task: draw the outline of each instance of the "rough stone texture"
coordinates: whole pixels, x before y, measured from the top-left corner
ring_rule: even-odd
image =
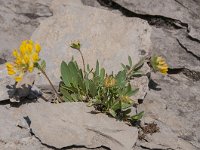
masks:
[[[8,93],[9,89],[8,88],[9,85],[14,85],[15,83],[15,82],[12,78],[7,75],[7,71],[5,67],[5,65],[0,65],[0,72],[1,76],[0,81],[0,101],[7,100],[11,97],[9,95]]]
[[[10,0],[0,0],[0,43],[1,47],[0,58],[4,57],[7,60],[11,60],[10,51],[15,48],[19,46],[21,41],[30,38],[31,34],[36,28],[39,24],[39,21],[44,19],[44,18],[52,16],[52,13],[48,6],[50,4],[51,0],[33,0],[35,1],[29,0],[14,0],[16,1]]]
[[[200,18],[199,14],[200,10],[200,3],[199,1],[179,0],[164,0],[166,1],[158,0],[151,0],[142,2],[139,0],[112,0],[127,9],[138,14],[148,15],[155,16],[157,15],[166,17],[167,18],[171,18],[182,22],[183,23],[188,24],[191,30],[189,32],[194,30],[198,33],[199,33],[200,25],[199,27]],[[195,38],[199,38],[196,33],[193,32],[189,34]]]
[[[182,36],[179,30],[177,31],[164,29],[160,28],[152,27],[153,31],[151,37],[152,43],[154,43],[152,47],[152,52],[150,53],[163,56],[166,58],[167,62],[171,68],[187,68],[193,70],[200,71],[200,62],[198,57],[196,56],[195,56],[189,52],[188,51],[186,47],[194,47],[196,48],[189,51],[194,51],[198,52],[198,47],[200,44],[196,43],[193,42],[195,41],[189,41],[191,40],[185,38],[185,36]],[[185,46],[185,48],[181,46],[181,45]],[[192,45],[192,43],[195,44],[197,45]]]
[[[60,148],[72,146],[84,146],[88,148],[94,148],[103,146],[107,147],[111,149],[120,150],[130,150],[134,145],[137,139],[137,128],[130,127],[123,122],[117,121],[115,119],[111,118],[104,114],[95,114],[91,113],[93,109],[92,107],[88,107],[83,103],[66,103],[53,105],[48,103],[44,103],[43,105],[39,104],[30,105],[27,108],[27,115],[31,122],[30,127],[32,131],[41,141],[43,143],[56,148]]]
[[[20,102],[20,99],[28,96],[32,93],[33,94],[39,94],[39,90],[36,89],[36,87],[32,87],[35,80],[35,75],[33,74],[29,74],[25,75],[23,79],[19,83],[15,84],[15,82],[14,78],[13,78],[7,74],[7,70],[5,65],[0,65],[0,71],[1,75],[0,82],[0,101],[9,100],[12,102]]]
[[[143,2],[136,0],[97,0],[100,4],[109,8],[112,10],[118,10],[122,12],[125,16],[132,17],[137,17],[148,21],[153,27],[151,38],[152,42],[152,53],[160,54],[164,54],[167,60],[172,68],[181,68],[183,67],[197,71],[200,71],[199,62],[200,58],[198,49],[200,45],[199,40],[199,22],[198,24],[200,18],[198,14],[200,10],[199,2],[190,0],[191,1],[185,0],[169,0],[165,1],[157,0],[151,0]],[[83,0],[85,5],[92,5],[91,1],[87,1]],[[97,5],[93,5],[97,7]]]
[[[155,121],[161,129],[160,132],[149,137],[149,143],[154,143],[158,145],[162,145],[169,148],[176,149],[179,147],[184,150],[193,149],[200,149],[199,139],[200,141],[200,130],[199,126],[200,118],[199,119],[200,112],[199,110],[200,106],[199,99],[200,101],[200,96],[199,92],[200,82],[192,82],[192,80],[186,77],[181,73],[180,74],[164,76],[153,74],[152,77],[152,81],[150,82],[150,86],[151,90],[148,93],[145,99],[143,104],[138,107],[139,112],[140,111],[144,110],[145,112],[144,122],[149,123]]]
[[[135,100],[137,101],[139,99],[143,100],[145,97],[149,89],[148,87],[149,81],[148,77],[146,76],[142,76],[144,77],[141,77],[135,80],[131,80],[131,82],[130,82],[132,87],[135,88],[139,88],[139,90],[136,94],[132,96],[134,100],[135,102]]]
[[[114,72],[118,71],[121,67],[120,62],[126,63],[129,62],[127,58],[129,54],[133,59],[133,63],[136,63],[140,58],[140,50],[143,49],[148,53],[151,45],[150,38],[151,29],[146,21],[142,21],[141,19],[127,18],[121,17],[120,15],[112,13],[108,11],[85,6],[79,7],[79,6],[64,4],[59,1],[54,1],[54,5],[51,7],[54,12],[54,16],[42,22],[39,28],[33,33],[32,39],[40,42],[43,48],[41,52],[41,57],[47,60],[47,72],[54,81],[58,80],[60,75],[60,64],[62,60],[70,61],[72,55],[81,65],[81,58],[79,54],[76,50],[72,50],[69,46],[72,40],[80,40],[82,44],[82,51],[86,62],[93,66],[95,65],[97,58],[99,61],[101,66],[104,66],[108,72],[114,71]],[[44,83],[45,80],[37,82],[40,84]]]
[[[7,105],[0,105],[0,149],[3,150],[18,150],[16,149],[23,150],[28,150],[26,149],[33,150],[51,150],[51,148],[47,148],[40,143],[39,140],[34,137],[30,134],[29,129],[23,127],[19,127],[17,126],[19,121],[22,120],[24,115],[23,110],[22,108],[16,108],[10,107]]]

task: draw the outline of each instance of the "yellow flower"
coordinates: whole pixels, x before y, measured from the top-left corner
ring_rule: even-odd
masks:
[[[109,76],[105,78],[104,82],[104,86],[108,88],[115,86],[116,82],[115,78],[111,76]]]
[[[34,69],[34,64],[38,62],[40,60],[39,57],[39,53],[41,49],[40,45],[36,43],[35,43],[31,40],[24,40],[26,41],[22,41],[21,46],[20,44],[19,50],[14,50],[13,53],[14,58],[15,56],[15,61],[11,63],[6,63],[7,70],[9,75],[14,75],[14,77],[16,81],[17,82],[21,81],[25,73],[30,72],[32,72]]]
[[[41,46],[39,44],[35,44],[35,49],[38,54],[41,50]]]
[[[120,99],[122,102],[131,104],[132,102],[133,104],[133,100],[128,96],[121,96]]]
[[[156,62],[157,67],[158,71],[159,71],[163,74],[167,74],[168,70],[168,66],[165,61],[164,58],[160,57],[157,57]]]
[[[80,50],[81,45],[79,41],[75,41],[71,43],[70,47],[77,50]]]

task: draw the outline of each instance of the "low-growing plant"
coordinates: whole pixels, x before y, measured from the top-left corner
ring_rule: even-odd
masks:
[[[79,66],[76,61],[72,58],[68,63],[63,61],[61,64],[61,81],[59,87],[59,92],[55,89],[51,81],[47,75],[45,71],[46,64],[44,60],[41,61],[39,55],[41,48],[39,44],[35,43],[31,40],[27,40],[23,41],[19,49],[13,51],[13,56],[15,57],[15,61],[10,63],[6,63],[7,70],[9,75],[14,76],[16,83],[20,82],[25,74],[30,73],[36,68],[44,75],[49,82],[55,92],[57,96],[57,102],[87,102],[89,106],[94,106],[95,109],[99,111],[107,114],[117,119],[125,121],[129,121],[132,123],[136,122],[141,119],[145,112],[141,112],[135,115],[131,116],[131,108],[133,107],[134,101],[132,97],[140,89],[131,87],[130,80],[145,75],[141,70],[141,69],[145,62],[148,62],[154,71],[158,71],[162,73],[162,74],[166,74],[168,70],[168,66],[163,58],[155,56],[151,57],[145,57],[140,60],[137,64],[133,65],[131,57],[128,56],[129,65],[122,64],[122,70],[115,74],[107,74],[104,68],[100,67],[98,60],[97,60],[95,69],[90,67],[88,63],[86,66],[83,55],[81,51],[81,45],[78,41],[71,44],[71,47],[79,52],[81,56],[83,65],[83,71]]]
[[[58,92],[56,90],[51,81],[47,75],[45,71],[46,63],[45,61],[40,59],[39,54],[41,50],[41,48],[40,44],[36,43],[31,40],[25,40],[24,42],[23,40],[18,50],[16,48],[12,53],[15,59],[14,62],[7,62],[6,65],[8,73],[8,75],[13,76],[16,82],[16,84],[21,81],[26,74],[31,73],[33,72],[36,67],[45,77],[48,81],[52,87],[52,88],[56,94],[58,99],[58,101],[62,101],[60,97]]]
[[[141,119],[144,113],[145,112],[141,112],[136,115],[130,116],[131,111],[134,101],[131,97],[136,94],[139,89],[137,88],[133,89],[130,83],[130,80],[136,77],[143,76],[145,74],[141,71],[142,65],[143,67],[144,62],[150,59],[147,57],[142,58],[137,64],[133,65],[131,57],[128,56],[129,65],[121,64],[123,69],[116,74],[107,74],[104,68],[100,67],[98,60],[97,60],[95,69],[89,67],[89,63],[86,68],[83,55],[81,51],[81,45],[78,41],[71,44],[71,48],[79,51],[80,52],[83,64],[83,70],[78,66],[77,62],[73,59],[67,63],[63,61],[61,64],[61,74],[60,91],[62,94],[62,98],[67,102],[74,102],[81,101],[88,102],[90,106],[94,106],[95,109],[99,111],[107,114],[120,120],[135,122]],[[152,62],[154,66],[158,65],[159,63],[157,60],[156,62],[150,61],[150,63]]]

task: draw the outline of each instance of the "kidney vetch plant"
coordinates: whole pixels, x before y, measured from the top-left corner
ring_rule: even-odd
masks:
[[[149,61],[153,67],[154,71],[159,71],[166,75],[168,67],[163,58],[155,56],[150,59],[147,57],[142,58],[137,64],[133,65],[132,61],[130,56],[128,57],[129,65],[122,64],[123,69],[116,74],[107,74],[104,68],[100,67],[98,60],[97,60],[95,69],[91,68],[88,63],[86,67],[83,55],[81,51],[81,44],[78,42],[74,42],[71,44],[71,48],[72,48],[80,52],[83,64],[83,70],[78,66],[77,62],[73,59],[67,63],[63,61],[61,65],[61,77],[62,81],[60,83],[60,91],[64,100],[68,102],[75,102],[79,101],[88,102],[90,106],[94,106],[98,111],[105,113],[120,120],[128,121],[133,122],[138,121],[143,116],[144,112],[141,112],[136,115],[130,116],[131,110],[134,103],[131,97],[140,89],[137,88],[133,89],[130,83],[130,80],[144,75],[141,70],[142,67],[145,61]]]
[[[129,65],[122,64],[122,70],[115,74],[107,74],[104,68],[100,66],[98,60],[96,62],[96,67],[91,69],[89,64],[86,65],[83,55],[81,51],[81,46],[80,42],[72,42],[71,47],[79,52],[81,56],[83,65],[83,71],[79,66],[76,61],[72,58],[68,63],[63,61],[61,64],[61,81],[59,87],[59,92],[55,89],[51,81],[48,77],[45,71],[45,67],[46,65],[45,61],[40,59],[39,54],[41,50],[41,46],[31,40],[26,40],[21,43],[19,50],[14,50],[13,55],[15,59],[14,62],[10,62],[6,63],[8,74],[14,77],[17,83],[20,82],[27,73],[32,73],[36,67],[46,78],[49,82],[56,94],[59,102],[87,102],[89,106],[93,106],[96,110],[107,114],[117,119],[125,121],[129,121],[133,123],[141,119],[144,113],[145,112],[141,112],[135,115],[130,115],[132,106],[133,108],[134,101],[131,97],[140,89],[131,87],[130,81],[138,77],[146,75],[141,71],[141,69],[145,62],[148,62],[154,71],[158,71],[162,73],[162,74],[166,74],[168,70],[168,66],[163,58],[155,56],[151,57],[145,57],[140,60],[137,64],[133,65],[131,57],[128,56]]]

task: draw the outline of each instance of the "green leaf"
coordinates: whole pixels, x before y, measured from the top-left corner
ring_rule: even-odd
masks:
[[[98,59],[96,63],[95,76],[99,76],[99,64]]]
[[[41,64],[40,65],[41,69],[45,71],[46,67],[46,63],[45,60],[42,60]]]
[[[117,117],[115,116],[117,115],[115,111],[111,109],[110,108],[108,113],[113,117]]]
[[[63,95],[65,99],[65,101],[67,101],[72,102],[73,100],[73,99],[67,90],[63,88],[60,88],[60,90]]]
[[[111,107],[112,110],[117,111],[119,109],[121,109],[121,105],[119,101],[118,101],[114,103]]]
[[[134,64],[133,70],[136,71],[140,69],[143,65],[146,59],[146,57],[142,57],[144,58],[141,58],[139,62],[135,65]]]
[[[132,104],[121,102],[121,110],[125,110],[131,107],[132,105]]]
[[[130,56],[128,56],[128,59],[130,67],[132,67],[132,60]]]
[[[71,93],[71,96],[74,102],[76,102],[80,100],[80,96],[79,98],[78,94],[73,93],[72,95]]]
[[[72,83],[77,89],[78,87],[78,75],[79,71],[76,67],[75,63],[71,61],[70,61],[68,65],[70,72],[71,75],[70,80],[71,78],[70,83]]]
[[[157,64],[156,59],[157,61],[157,55],[156,57],[155,55],[151,57],[150,63],[154,71],[157,71]]]
[[[70,86],[70,76],[71,74],[67,64],[63,61],[62,60],[61,67],[61,77],[63,81],[66,86]]]
[[[126,109],[126,110],[122,112],[126,115],[128,115],[130,112],[131,114],[131,109]]]
[[[90,72],[90,68],[88,63],[87,66],[87,71]]]
[[[97,89],[93,81],[89,80],[89,88],[90,94],[93,96],[91,97],[95,97],[97,93]]]
[[[131,75],[131,77],[139,77],[144,76],[144,73],[141,71],[134,71]]]
[[[122,68],[125,70],[127,70],[126,66],[125,65],[121,63]]]
[[[131,121],[138,121],[143,117],[144,113],[144,111],[141,112],[131,117]]]
[[[105,77],[105,69],[103,68],[101,68],[100,73],[100,77],[101,81],[103,81]]]
[[[125,71],[119,71],[117,75],[116,74],[117,85],[120,86],[124,85],[126,80],[126,75]]]
[[[136,94],[139,90],[139,88],[137,88],[133,90],[130,84],[129,84],[127,88],[127,90],[125,94],[126,95],[130,97],[131,96]]]

